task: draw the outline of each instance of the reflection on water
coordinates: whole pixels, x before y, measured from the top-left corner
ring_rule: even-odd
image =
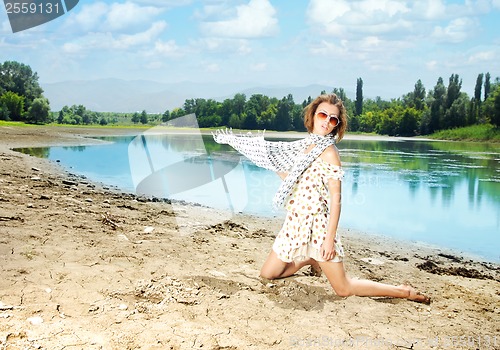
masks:
[[[338,146],[346,173],[343,185],[343,205],[340,226],[384,234],[398,238],[423,242],[479,255],[500,263],[500,166],[500,151],[499,146],[473,143],[410,141],[399,142],[343,140]],[[155,193],[226,209],[230,200],[231,209],[257,215],[282,215],[272,209],[272,198],[281,180],[274,173],[254,166],[228,146],[216,144],[210,136],[203,136],[202,142],[188,135],[148,135],[148,155],[139,149],[144,146],[133,144],[134,137],[114,137],[100,138],[111,143],[94,146],[37,148],[20,150],[37,156],[60,161],[64,165],[94,180],[117,186],[125,191],[135,192],[140,186],[134,182],[131,172],[144,172],[139,178],[155,175],[159,185]],[[194,186],[202,180],[212,179],[213,185]],[[176,184],[177,191],[172,192],[172,184]]]

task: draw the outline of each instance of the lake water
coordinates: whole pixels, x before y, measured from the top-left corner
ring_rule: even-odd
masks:
[[[472,143],[413,141],[373,141],[343,140],[338,145],[346,174],[343,183],[343,199],[340,226],[450,249],[498,263],[500,259],[500,147],[492,145]],[[273,172],[256,167],[228,146],[216,144],[210,135],[172,135],[145,134],[136,136],[100,138],[108,143],[90,146],[25,149],[21,151],[60,162],[72,172],[126,191],[152,196],[185,200],[226,210],[264,216],[278,216],[284,212],[272,209],[272,199],[281,181]]]

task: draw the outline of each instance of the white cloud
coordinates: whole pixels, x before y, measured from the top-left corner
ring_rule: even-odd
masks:
[[[62,45],[63,51],[66,53],[73,54],[89,52],[95,49],[106,50],[126,50],[135,47],[139,47],[154,42],[166,27],[166,22],[160,21],[152,24],[150,28],[142,32],[130,35],[123,34],[115,36],[110,32],[101,33],[97,32],[92,32],[85,36],[80,38],[76,41],[72,42],[68,42]]]
[[[110,6],[109,11],[106,17],[106,27],[110,30],[115,30],[129,27],[129,26],[148,22],[155,16],[159,14],[161,10],[155,7],[147,6],[139,6],[130,2],[124,3],[115,3]]]
[[[75,43],[65,43],[64,45],[63,43],[62,49],[64,53],[72,54],[76,54],[81,52],[83,49],[83,47],[82,46]]]
[[[492,0],[492,4],[494,8],[499,9],[500,9],[500,0]]]
[[[426,63],[426,65],[427,69],[431,71],[433,71],[437,70],[438,64],[438,62],[434,60],[432,60]]]
[[[401,13],[405,13],[409,12],[409,10],[405,3],[401,1],[387,0],[365,0],[358,3],[357,9],[364,13],[376,13],[378,12],[391,17]]]
[[[271,36],[277,33],[278,29],[278,22],[276,18],[276,11],[268,0],[250,0],[247,5],[240,5],[236,7],[236,13],[233,18],[216,21],[208,21],[202,22],[200,26],[202,34],[215,37],[244,38],[254,38]],[[206,13],[214,13],[213,9],[206,9]]]
[[[8,20],[1,22],[0,31],[0,33],[12,33],[12,31],[10,23]]]
[[[323,56],[333,59],[343,56],[343,57],[347,57],[348,51],[349,53],[348,46],[349,44],[347,40],[342,40],[339,45],[333,42],[325,40],[321,40],[317,45],[313,46],[310,50],[311,53],[316,55]]]
[[[445,18],[447,15],[447,11],[446,6],[443,2],[443,0],[425,0],[421,1],[415,1],[413,4],[412,11],[414,15],[418,18],[420,14],[424,18],[428,20],[439,20]]]
[[[464,41],[476,33],[476,23],[472,19],[463,17],[452,20],[446,27],[436,26],[433,31],[432,36],[436,41],[440,42],[444,42],[459,43]]]
[[[258,72],[266,71],[267,69],[267,63],[263,62],[259,63],[258,63],[250,65],[250,70]]]
[[[146,31],[130,35],[122,35],[117,39],[113,43],[113,47],[119,49],[126,49],[130,47],[137,46],[149,43],[153,41],[163,32],[167,25],[164,21],[160,21],[152,24],[150,28]]]
[[[359,1],[331,0],[311,0],[306,13],[309,24],[313,27],[321,29],[319,31],[326,34],[339,37],[356,33],[381,33],[393,31],[409,27],[409,22],[401,18],[402,16],[410,11],[405,2],[390,0],[363,0]]]
[[[486,62],[494,62],[497,57],[496,58],[497,53],[495,51],[491,50],[489,51],[484,51],[478,52],[473,54],[469,57],[468,62],[474,64]]]
[[[247,39],[242,39],[211,37],[207,37],[192,42],[192,46],[200,50],[205,51],[209,51],[213,53],[235,53],[245,55],[251,53],[252,49]]]
[[[169,57],[177,57],[181,56],[181,50],[180,48],[175,41],[176,40],[171,40],[165,41],[159,40],[155,42],[154,54],[158,54],[162,56]]]
[[[72,11],[69,16],[68,23],[69,26],[77,26],[85,31],[94,30],[100,26],[108,10],[108,5],[104,3],[100,2],[89,4],[83,4],[79,12]]]
[[[136,30],[137,26],[143,26],[148,23],[152,22],[154,18],[163,11],[161,8],[149,6],[140,6],[131,2],[107,4],[103,2],[95,2],[97,3],[84,4],[79,11],[71,11],[66,21],[66,27],[74,30],[78,29],[85,32],[128,31]]]
[[[150,5],[156,7],[167,8],[167,9],[175,7],[179,7],[186,6],[192,3],[192,0],[160,0],[162,1],[154,0],[134,0],[134,3],[137,3],[146,5]]]
[[[205,65],[205,70],[209,72],[218,72],[220,71],[220,67],[219,64],[215,63],[208,63],[206,64]]]

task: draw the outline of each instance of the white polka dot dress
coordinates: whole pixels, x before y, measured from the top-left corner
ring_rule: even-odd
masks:
[[[318,157],[304,172],[298,179],[294,185],[291,194],[287,199],[286,206],[287,213],[285,221],[272,247],[279,259],[285,262],[289,262],[311,258],[321,262],[325,261],[320,255],[320,248],[326,237],[329,215],[330,197],[327,184],[329,178],[342,180],[344,172],[340,166],[330,164]],[[343,260],[344,252],[338,233],[335,242],[336,256],[330,261],[339,262]]]

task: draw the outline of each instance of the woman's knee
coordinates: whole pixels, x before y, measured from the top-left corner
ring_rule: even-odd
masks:
[[[335,285],[332,284],[332,288],[333,288],[337,296],[342,297],[348,297],[353,295],[349,287],[346,285],[339,286]]]
[[[326,276],[336,294],[341,297],[347,297],[353,295],[350,278],[346,275],[342,263],[320,263],[319,265]]]
[[[260,277],[263,278],[270,280],[273,280],[279,277],[274,273],[273,272],[263,268],[260,272]]]

